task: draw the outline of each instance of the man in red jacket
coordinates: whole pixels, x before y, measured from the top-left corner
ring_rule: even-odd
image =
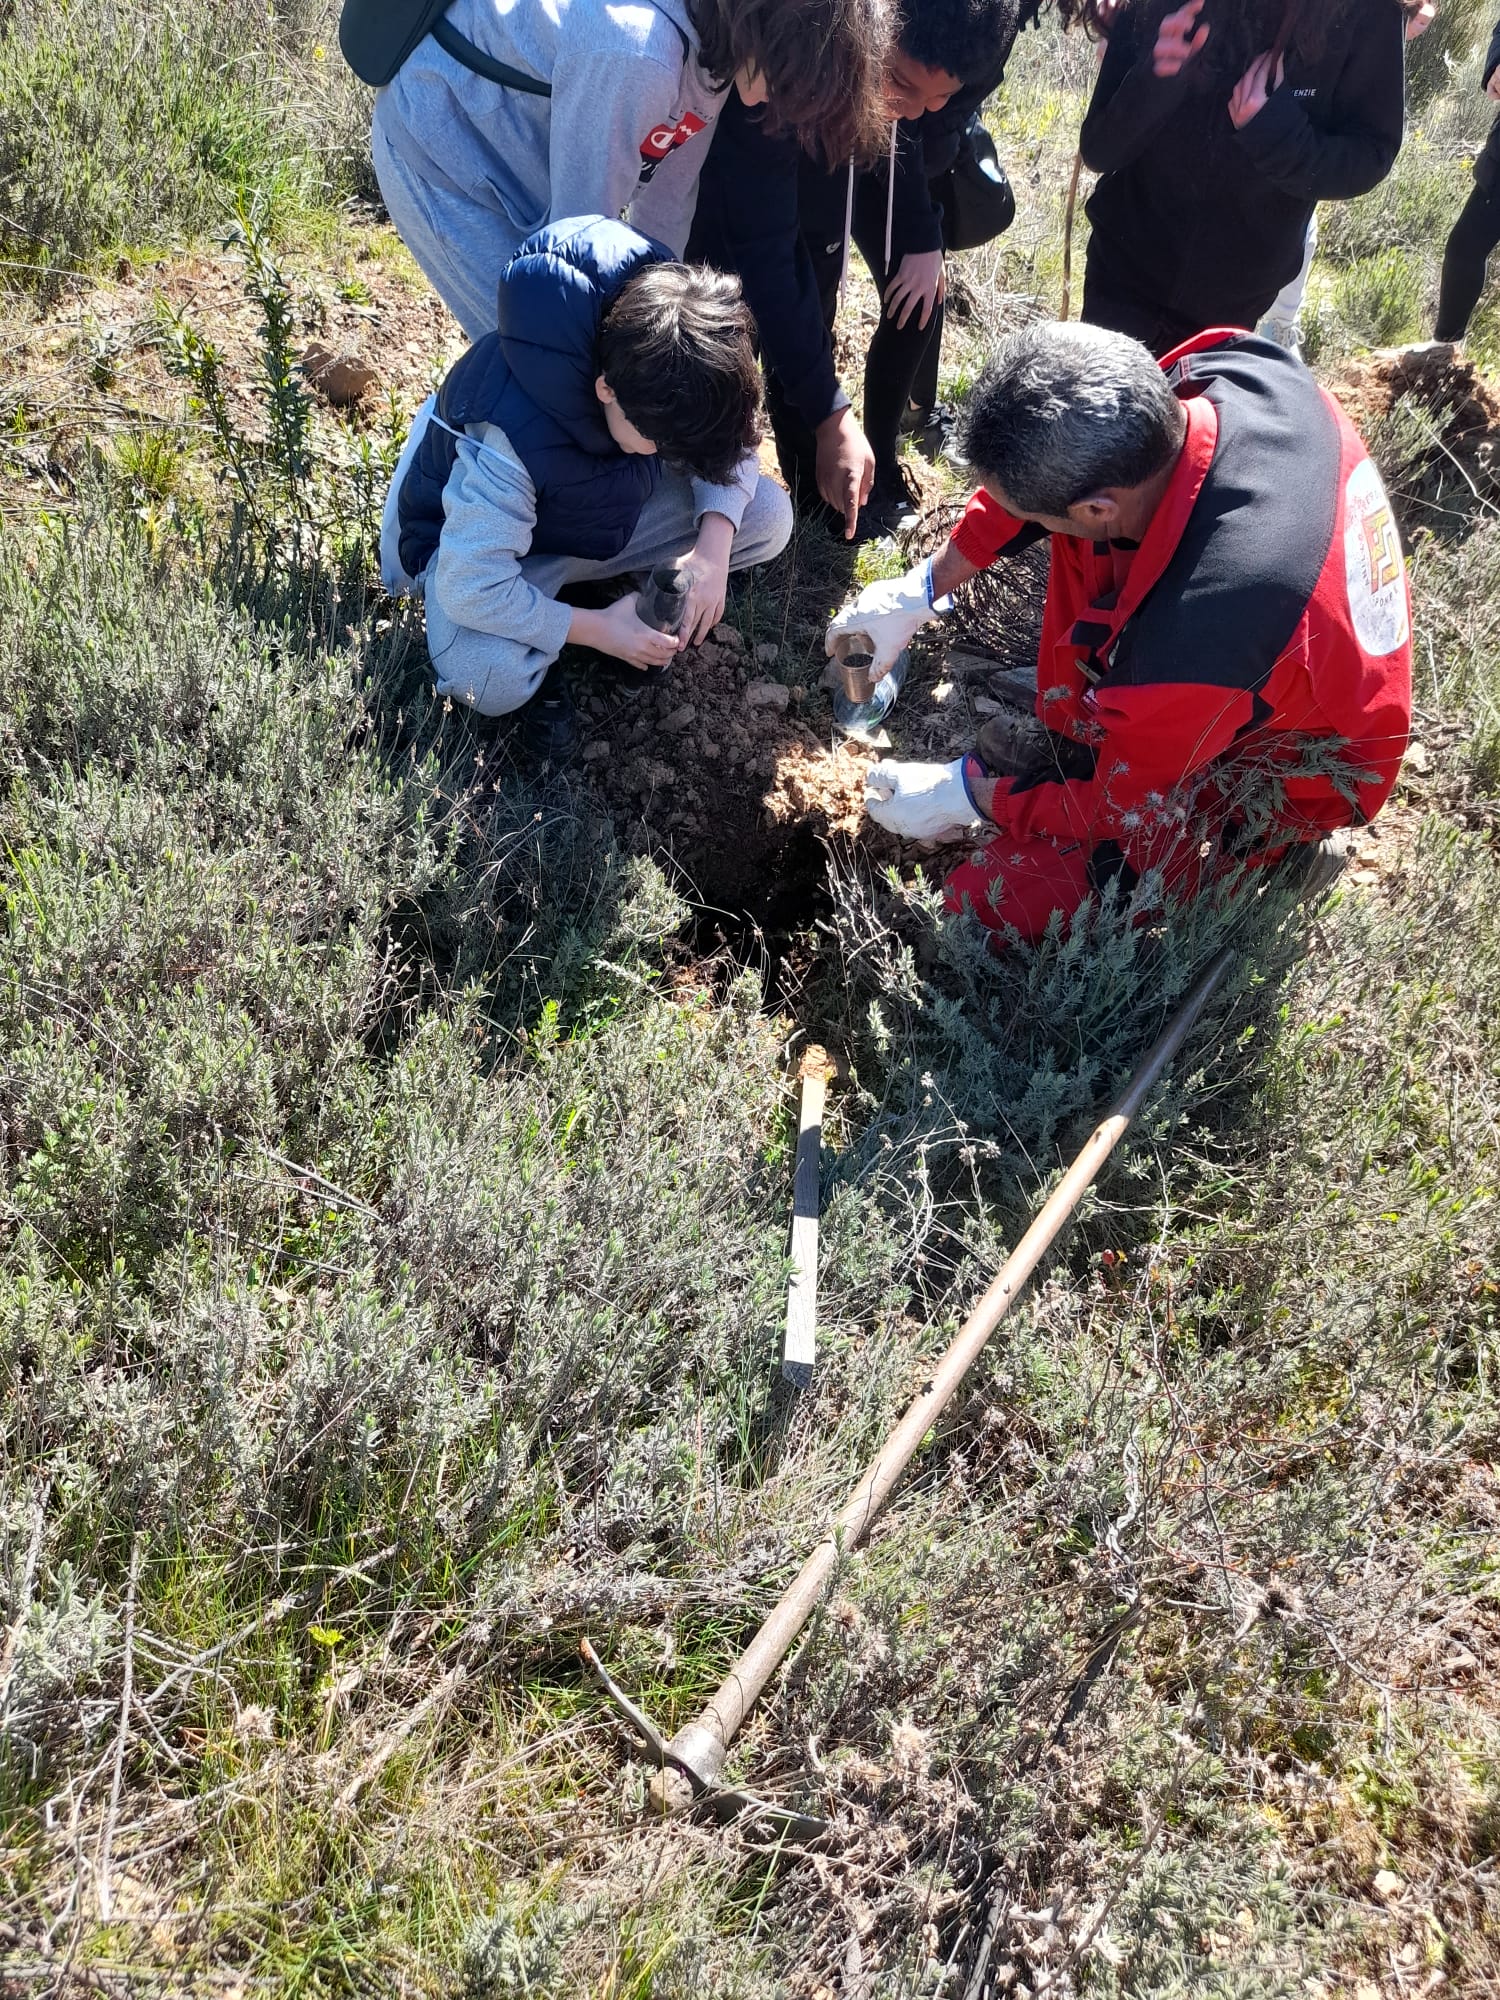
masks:
[[[1051,564],[1040,650],[1035,724],[1025,731],[985,728],[975,751],[947,766],[883,763],[871,769],[865,807],[878,823],[916,840],[983,829],[987,844],[947,879],[947,903],[1031,939],[1115,878],[1128,890],[1151,869],[1179,888],[1230,865],[1252,865],[1374,815],[1392,791],[1410,728],[1410,599],[1396,524],[1378,474],[1353,427],[1300,363],[1274,345],[1237,332],[1208,332],[1156,362],[1139,342],[1101,327],[1039,323],[1008,339],[986,369],[966,411],[961,448],[983,481],[944,550],[903,579],[871,585],[829,627],[829,651],[842,631],[864,630],[887,665],[958,587],[994,561],[1050,537]],[[1246,801],[1249,775],[1262,773],[1274,823]]]

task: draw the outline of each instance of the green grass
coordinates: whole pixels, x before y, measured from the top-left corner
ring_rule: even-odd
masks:
[[[1500,1739],[1494,1717],[1500,924],[1500,514],[1419,511],[1431,425],[1407,410],[1375,442],[1412,512],[1425,775],[1403,794],[1379,875],[1300,915],[1282,891],[1142,929],[1127,908],[998,964],[917,889],[841,865],[796,1024],[768,1015],[753,975],[691,967],[689,914],[659,866],[627,855],[584,785],[528,786],[470,721],[432,701],[420,644],[364,586],[379,449],[306,414],[278,332],[277,175],[310,162],[290,209],[341,182],[280,69],[237,111],[276,151],[201,175],[170,148],[207,105],[263,23],[110,15],[202,80],[194,110],[153,84],[151,123],[95,119],[72,258],[245,215],[268,336],[262,407],[283,450],[213,417],[210,372],[194,363],[199,420],[116,432],[69,503],[0,528],[0,1918],[3,1973],[41,1988],[58,1962],[174,1992],[602,1996],[953,1995],[996,1897],[995,1962],[1035,1993],[1262,1999],[1446,1975],[1449,1993],[1486,1993],[1500,1976]],[[642,1816],[644,1779],[577,1664],[583,1635],[667,1728],[696,1713],[1097,1113],[1222,937],[1242,949],[1237,973],[1037,1285],[1010,1319],[735,1748],[732,1775],[833,1817],[838,1838],[816,1859]],[[1384,204],[1331,220],[1323,286],[1328,360],[1424,308],[1444,209],[1464,193],[1453,101],[1438,97]],[[1030,42],[1000,114],[1008,160],[1031,147],[1019,234],[955,335],[950,366],[971,369],[996,319],[1055,300],[1061,194],[1088,58]],[[834,1038],[850,1059],[826,1128],[819,1374],[798,1401],[777,1392],[795,1027]],[[75,135],[93,82],[56,58],[105,17],[62,7],[8,18],[9,70]],[[807,554],[759,587],[747,619],[774,636],[827,582]],[[291,15],[273,31],[295,78],[327,22]]]
[[[227,226],[238,204],[253,194],[284,227],[367,183],[362,94],[351,82],[334,45],[335,8],[318,0],[274,12],[242,0],[211,8],[123,8],[96,0],[39,0],[0,16],[0,276],[53,295],[78,267],[91,268],[103,252],[167,250]]]

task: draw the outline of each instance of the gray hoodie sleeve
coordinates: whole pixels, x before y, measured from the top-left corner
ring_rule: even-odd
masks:
[[[695,524],[700,524],[707,513],[717,513],[729,519],[736,532],[740,529],[746,509],[754,495],[759,477],[759,465],[756,453],[747,452],[735,469],[731,482],[725,485],[716,485],[694,478],[691,482],[693,494]]]
[[[496,635],[554,656],[567,641],[572,611],[533,586],[521,575],[520,560],[529,551],[536,520],[535,489],[501,428],[487,424],[463,437],[443,497],[445,521],[437,555],[429,571],[427,587],[455,625]]]

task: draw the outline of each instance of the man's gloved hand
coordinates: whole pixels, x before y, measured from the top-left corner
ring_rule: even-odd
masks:
[[[877,678],[889,669],[920,628],[939,617],[932,598],[932,567],[930,557],[900,579],[878,581],[865,587],[850,605],[845,606],[829,624],[825,638],[825,653],[832,658],[839,638],[844,632],[859,631],[868,634],[874,646]]]
[[[963,758],[946,765],[889,761],[874,764],[866,774],[865,809],[871,820],[906,840],[933,840],[979,825],[981,817],[971,801],[963,781]]]

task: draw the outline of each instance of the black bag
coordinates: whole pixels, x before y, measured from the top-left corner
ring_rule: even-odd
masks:
[[[378,88],[390,82],[420,42],[430,33],[454,59],[495,84],[550,98],[551,86],[487,55],[455,30],[444,17],[453,0],[344,0],[339,23],[339,46],[352,71],[365,82]]]
[[[976,115],[964,133],[962,148],[952,168],[936,179],[932,187],[943,208],[945,249],[955,251],[975,249],[993,240],[1009,228],[1017,213],[1014,194],[990,134]]]

